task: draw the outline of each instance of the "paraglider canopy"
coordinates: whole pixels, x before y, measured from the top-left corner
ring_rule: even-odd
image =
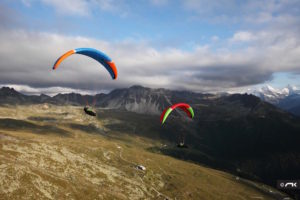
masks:
[[[112,60],[112,59],[102,52],[98,50],[91,48],[76,48],[78,49],[74,49],[67,52],[58,58],[53,66],[53,70],[56,70],[62,61],[73,54],[81,54],[90,57],[94,59],[103,65],[111,75],[112,79],[116,79],[118,74],[117,73],[117,69],[115,64]]]
[[[190,118],[193,118],[194,116],[194,112],[191,106],[185,103],[179,103],[175,104],[169,107],[163,111],[160,118],[161,124],[165,124],[164,123],[170,114],[174,109],[179,108],[183,110]]]

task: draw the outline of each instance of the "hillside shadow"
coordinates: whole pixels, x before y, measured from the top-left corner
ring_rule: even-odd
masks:
[[[68,126],[72,129],[77,130],[91,134],[91,133],[94,134],[98,134],[105,135],[107,134],[104,129],[99,128],[92,124],[89,124],[85,125],[73,123],[69,123]]]
[[[178,120],[178,118],[170,116],[167,123],[162,126],[159,121],[159,116],[146,115],[112,110],[99,112],[98,116],[99,120],[112,121],[112,123],[106,125],[107,128],[120,134],[123,132],[148,138],[161,141],[162,146],[153,147],[146,149],[149,151],[166,155],[207,166],[211,168],[222,170],[241,177],[262,182],[271,186],[276,187],[276,180],[295,179],[299,179],[299,159],[300,147],[299,149],[300,127],[299,118],[295,118],[288,114],[283,112],[279,112],[270,105],[263,104],[254,111],[255,102],[245,102],[238,106],[221,105],[217,104],[210,107],[199,109],[195,108],[195,113],[198,113],[193,122],[188,124],[186,121]],[[185,143],[190,147],[188,149],[176,148],[177,138],[182,132],[186,133]],[[117,119],[119,123],[113,123],[112,119]],[[164,144],[172,144],[163,149]],[[228,99],[233,102],[236,99]]]
[[[21,131],[32,132],[32,133],[44,135],[45,134],[53,134],[63,136],[65,137],[70,136],[70,133],[67,131],[63,129],[59,128],[54,125],[38,125],[34,123],[23,120],[12,119],[8,118],[3,118],[5,119],[0,119],[0,129],[4,130],[13,131]]]
[[[58,120],[56,118],[50,117],[35,116],[32,116],[27,118],[29,120],[40,122],[55,122]]]

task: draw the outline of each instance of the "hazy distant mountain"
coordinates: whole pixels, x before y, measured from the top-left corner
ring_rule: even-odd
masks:
[[[283,109],[296,115],[300,116],[300,90],[298,89],[294,86],[289,85],[286,87],[282,89],[276,89],[268,85],[259,89],[250,91],[249,93],[251,93],[257,96],[261,99],[265,101],[273,104]]]

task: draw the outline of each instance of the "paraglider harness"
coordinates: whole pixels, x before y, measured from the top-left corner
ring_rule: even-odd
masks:
[[[179,148],[187,148],[189,147],[185,144],[180,142],[177,146]]]
[[[84,108],[84,112],[89,115],[92,116],[96,116],[96,112],[91,109],[90,107],[86,106]]]
[[[189,147],[185,144],[184,139],[183,137],[182,140],[182,141],[177,144],[177,147],[180,148],[187,148]]]
[[[86,107],[85,105],[83,109],[85,113],[85,114],[95,117],[97,116],[96,112],[91,106],[90,107],[88,102],[86,99]],[[94,100],[93,105],[97,104],[96,103],[96,100],[94,96]]]

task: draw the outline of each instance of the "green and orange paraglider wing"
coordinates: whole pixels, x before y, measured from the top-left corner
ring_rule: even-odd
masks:
[[[179,108],[183,110],[190,118],[193,118],[194,116],[194,112],[191,106],[185,103],[179,103],[175,104],[171,106],[163,111],[160,118],[161,124],[165,124],[164,123],[170,114],[174,109]]]

